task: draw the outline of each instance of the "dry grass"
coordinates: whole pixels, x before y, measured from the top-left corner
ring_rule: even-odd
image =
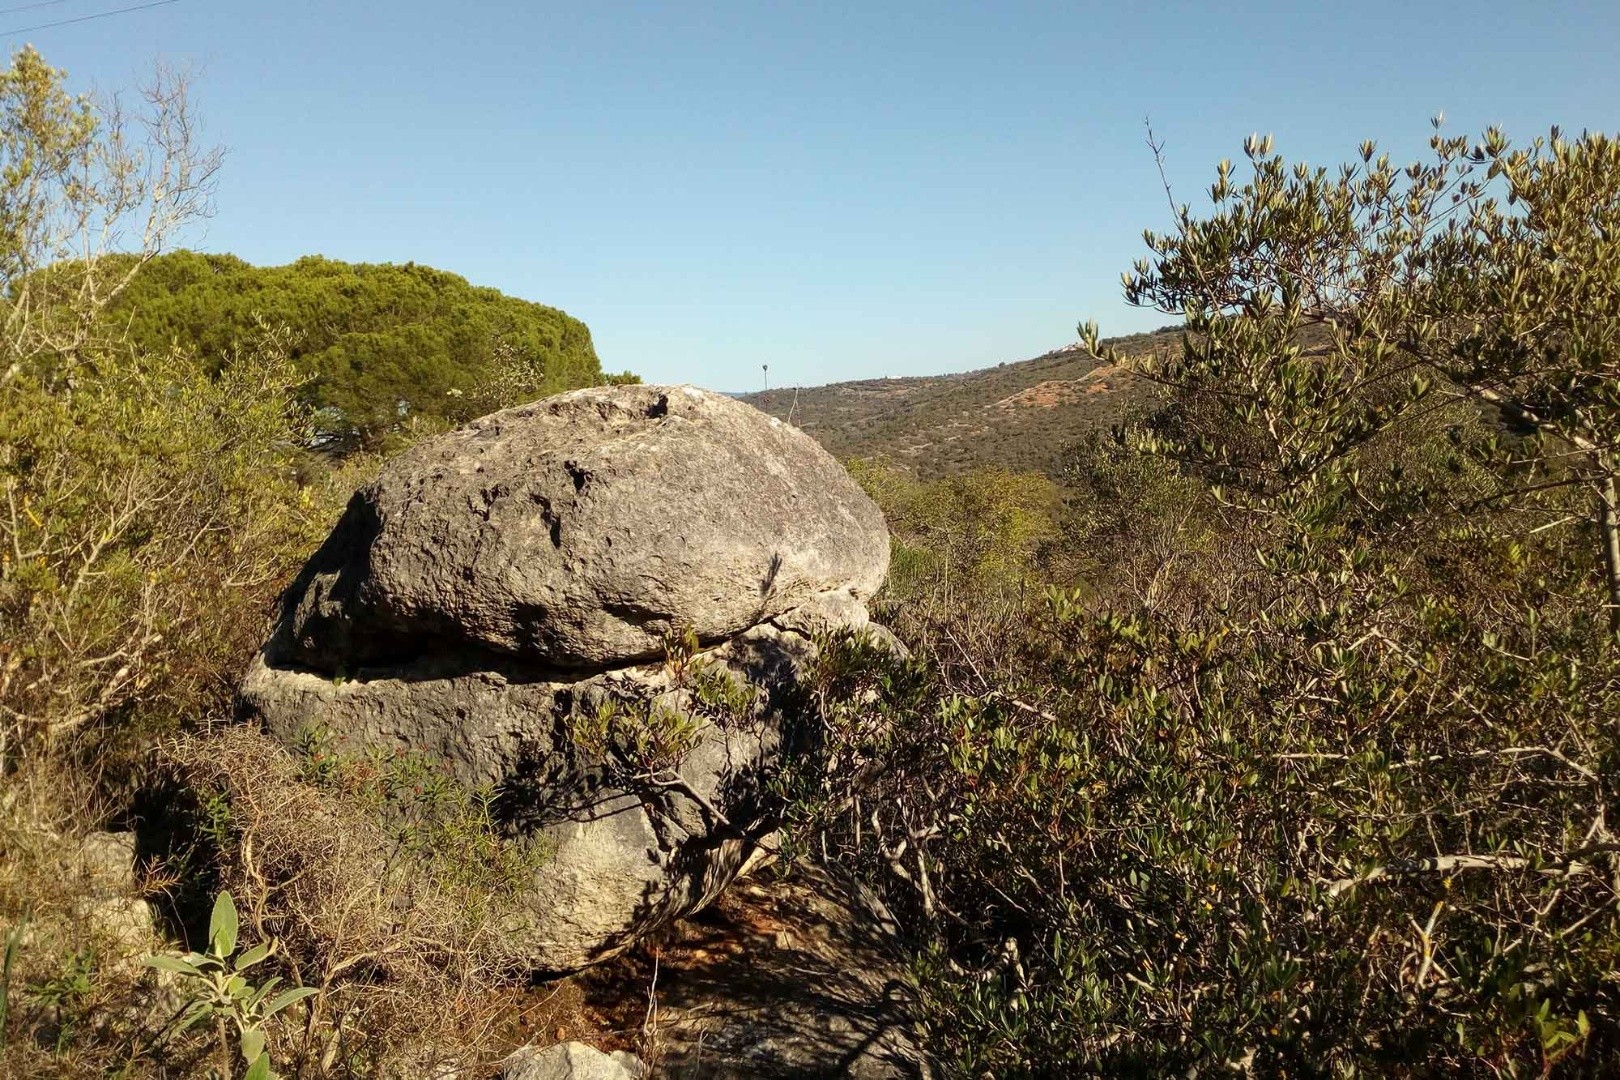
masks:
[[[175,1045],[160,1057],[154,1038],[174,1001],[138,958],[159,945],[151,927],[139,916],[141,897],[160,882],[87,845],[86,840],[102,822],[94,779],[65,754],[36,754],[13,762],[0,797],[0,951],[11,945],[10,970],[0,984],[9,1017],[0,1035],[0,1077],[103,1076],[113,1071],[128,1078],[180,1075],[193,1058],[189,1046]]]
[[[482,883],[446,862],[462,853],[452,849],[427,857],[385,811],[350,785],[311,782],[296,757],[256,731],[232,727],[221,734],[179,741],[164,751],[180,770],[217,847],[218,866],[255,940],[276,939],[289,978],[320,990],[301,1017],[301,1030],[283,1029],[280,1056],[290,1074],[320,1076],[489,1065],[504,1047],[511,1009],[496,990],[519,970],[498,932],[505,886],[493,876]]]
[[[189,919],[216,887],[230,888],[242,917],[242,945],[275,939],[277,957],[255,971],[322,990],[270,1025],[270,1048],[278,1072],[286,1077],[323,1078],[430,1075],[451,1067],[484,1076],[521,1044],[580,1039],[604,1046],[638,1048],[636,1040],[615,1034],[612,1010],[590,1000],[578,979],[533,986],[499,934],[503,876],[517,865],[477,868],[428,857],[356,784],[312,782],[301,759],[253,730],[232,727],[163,746],[163,765],[187,804],[174,815],[193,831],[135,875],[114,875],[84,851],[86,835],[104,821],[96,779],[63,754],[15,762],[0,799],[0,947],[21,926],[7,989],[10,1015],[0,1042],[0,1078],[123,1076],[135,1080],[201,1075],[213,1053],[211,1036],[196,1031],[169,1038],[162,1029],[184,1000],[172,981],[138,962],[145,953],[186,947],[163,939],[162,932],[131,934],[96,912],[123,910],[143,896],[174,919],[168,929],[184,940]],[[625,996],[644,1007],[646,988],[629,986]],[[445,844],[464,858],[471,844]]]

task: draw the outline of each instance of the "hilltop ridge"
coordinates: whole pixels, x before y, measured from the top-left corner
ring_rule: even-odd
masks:
[[[1012,470],[1049,471],[1061,449],[1090,430],[1111,426],[1141,394],[1141,380],[1126,367],[1101,364],[1075,343],[1026,359],[961,373],[847,381],[812,387],[789,387],[739,395],[741,400],[800,427],[841,459],[876,457],[909,468],[922,478],[933,478],[992,464]],[[1143,354],[1181,332],[1177,326],[1115,339],[1111,343],[1129,356]]]

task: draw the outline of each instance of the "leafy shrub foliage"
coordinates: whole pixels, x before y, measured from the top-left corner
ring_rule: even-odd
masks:
[[[260,981],[248,971],[274,954],[275,942],[265,942],[237,951],[238,914],[230,892],[220,892],[213,907],[208,932],[209,943],[205,952],[164,952],[144,958],[147,965],[179,976],[189,990],[187,1005],[165,1032],[179,1035],[190,1028],[213,1020],[221,1038],[218,1053],[227,1077],[233,1070],[228,1066],[236,1050],[242,1058],[244,1080],[272,1080],[271,1058],[266,1050],[265,1025],[283,1010],[318,992],[315,988],[295,987],[275,992],[282,981],[277,975]]]
[[[1016,592],[1034,580],[1048,580],[1063,573],[1054,543],[1058,538],[1062,490],[1045,476],[990,467],[931,481],[916,480],[909,472],[877,460],[858,460],[849,465],[854,476],[882,507],[896,543],[891,591],[925,597],[940,591]]]
[[[227,359],[212,377],[185,355],[110,352],[97,359],[95,376],[71,388],[53,384],[49,368],[20,370],[0,391],[0,477],[6,500],[0,521],[0,713],[15,738],[43,735],[59,738],[133,711],[182,717],[223,707],[231,695],[230,670],[253,645],[263,620],[222,617],[221,603],[262,606],[325,521],[306,491],[299,491],[293,468],[301,425],[291,394],[298,377],[270,337]]]
[[[186,715],[217,705],[229,691],[218,663],[235,659],[256,620],[216,616],[223,595],[251,611],[320,521],[293,482],[294,451],[304,427],[293,396],[300,379],[285,358],[285,340],[273,329],[250,326],[203,371],[192,356],[172,349],[138,350],[112,329],[104,315],[177,226],[207,211],[218,154],[197,147],[184,82],[160,79],[145,96],[146,113],[136,120],[65,92],[61,74],[24,48],[0,76],[0,205],[7,223],[0,254],[0,518],[0,771],[12,766],[15,755],[135,713]],[[112,257],[96,241],[122,235],[140,237],[136,250]]]
[[[912,933],[938,1045],[962,1075],[1535,1075],[1596,1073],[1620,1051],[1615,813],[1620,649],[1609,606],[1616,379],[1606,320],[1616,294],[1611,220],[1620,210],[1612,144],[1596,136],[1512,153],[1494,132],[1479,145],[1435,137],[1436,163],[1398,171],[1368,148],[1339,174],[1288,166],[1252,140],[1254,181],[1240,189],[1223,163],[1207,221],[1186,212],[1128,283],[1130,297],[1186,316],[1188,334],[1143,371],[1161,390],[1157,409],[1114,440],[1093,439],[1069,454],[1065,474],[1080,485],[1070,529],[1099,538],[1082,587],[997,606],[974,596],[935,606],[911,660],[847,642],[827,650],[819,691],[829,755],[797,776],[799,825],[884,893]]]

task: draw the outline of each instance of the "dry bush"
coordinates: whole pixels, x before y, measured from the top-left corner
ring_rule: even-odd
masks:
[[[96,778],[61,758],[35,758],[8,775],[0,797],[0,949],[11,944],[11,962],[0,989],[9,1015],[0,1036],[0,1076],[105,1076],[111,1069],[126,1077],[163,1076],[162,1062],[182,1074],[193,1059],[190,1045],[176,1043],[157,1056],[153,1038],[176,1003],[161,987],[156,973],[140,966],[139,957],[159,944],[151,929],[136,913],[140,898],[156,883],[150,875],[137,875],[87,847],[86,839],[98,822],[86,809],[97,802]]]
[[[234,726],[214,735],[180,740],[164,749],[195,799],[200,829],[214,844],[222,881],[235,896],[244,921],[263,940],[276,939],[289,979],[320,990],[304,1013],[301,1030],[282,1029],[276,1058],[290,1075],[329,1076],[490,1063],[506,1010],[493,990],[519,969],[498,928],[504,904],[529,866],[523,855],[509,856],[471,807],[471,797],[421,816],[387,796],[387,772],[399,763],[375,759],[338,761],[318,753],[302,759],[255,731]],[[432,783],[414,783],[405,801],[420,800]]]

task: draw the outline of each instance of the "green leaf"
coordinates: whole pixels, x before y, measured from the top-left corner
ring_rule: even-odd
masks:
[[[262,1053],[255,1058],[244,1073],[243,1080],[271,1080],[270,1062],[268,1054]]]
[[[310,987],[295,987],[284,992],[271,1000],[264,1013],[266,1019],[275,1015],[292,1004],[318,993],[318,988]]]
[[[201,977],[202,973],[200,969],[193,964],[179,957],[166,954],[156,954],[142,958],[141,963],[146,966],[158,969],[197,977]]]
[[[237,971],[241,971],[264,960],[271,954],[273,947],[270,943],[262,943],[246,951],[236,960],[235,967]]]
[[[184,1015],[174,1029],[175,1034],[182,1033],[214,1013],[211,1004],[205,1001],[201,1001],[192,1006],[190,1010]]]
[[[209,935],[212,951],[219,957],[227,956],[235,951],[238,931],[238,920],[236,908],[228,890],[220,893],[215,902],[210,921]]]
[[[265,1035],[261,1028],[255,1027],[248,1027],[243,1029],[241,1033],[240,1044],[241,1051],[244,1061],[251,1065],[263,1056],[265,1041]]]
[[[282,981],[281,976],[272,976],[259,986],[247,1002],[247,1006],[250,1010],[255,1007],[270,994],[273,989]]]

